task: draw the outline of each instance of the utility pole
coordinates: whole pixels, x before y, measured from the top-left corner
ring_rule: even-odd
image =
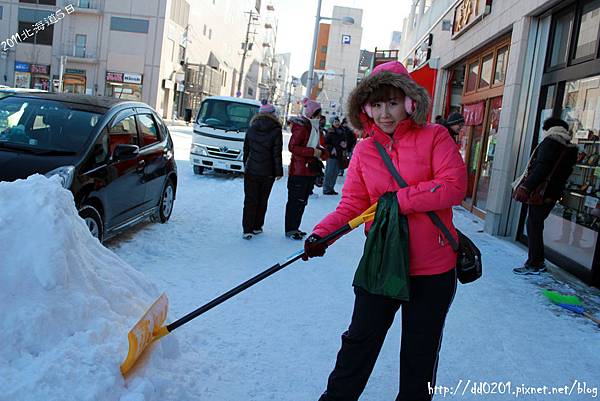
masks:
[[[67,56],[60,56],[60,60],[59,77],[59,83],[58,92],[62,94],[64,87],[63,83],[64,67],[67,61]]]
[[[243,52],[238,81],[236,97],[241,97],[242,95],[241,89],[242,85],[245,61],[249,48],[250,32],[251,28],[253,25],[252,21],[255,19],[255,14],[252,9],[250,12],[246,12],[249,16],[246,34],[245,41],[243,44]]]
[[[273,54],[271,58],[270,75],[269,74],[270,80],[269,97],[269,101],[272,102],[274,101],[275,93],[276,92],[277,80],[273,77],[275,61],[276,61],[276,47],[277,39],[278,25],[278,21],[276,21],[275,26],[274,36],[273,51],[272,49]]]
[[[344,97],[345,81],[345,67],[344,69],[343,67],[341,76],[342,80],[341,95],[339,103],[340,104],[339,111],[340,117],[342,116],[343,112],[343,105],[344,107],[343,101]]]
[[[315,57],[318,39],[319,28],[320,20],[322,19],[320,14],[321,8],[322,0],[318,0],[317,13],[315,19],[315,25],[313,35],[313,40],[311,52],[310,62],[307,79],[306,97],[310,99],[312,90],[314,69]]]
[[[288,116],[288,112],[290,107],[292,92],[291,94],[292,87],[294,80],[294,78],[292,77],[289,83],[288,90],[288,98],[286,104],[284,121],[284,125],[287,124]]]

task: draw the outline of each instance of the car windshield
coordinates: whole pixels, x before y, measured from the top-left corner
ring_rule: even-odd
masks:
[[[245,130],[249,127],[251,118],[258,112],[259,106],[250,104],[240,103],[232,101],[208,99],[203,102],[198,115],[197,123],[206,125],[215,128],[230,130]]]
[[[50,100],[30,98],[24,98],[13,96],[0,97],[0,146],[4,148],[11,148],[28,149],[41,154],[46,150],[80,153],[88,141],[95,126],[101,118],[101,114],[74,108],[73,105]]]

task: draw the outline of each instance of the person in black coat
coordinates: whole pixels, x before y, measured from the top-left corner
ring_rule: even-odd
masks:
[[[549,118],[543,123],[544,138],[532,156],[526,180],[515,191],[514,198],[521,202],[526,203],[531,192],[546,180],[550,180],[544,193],[545,202],[541,205],[528,205],[527,229],[528,245],[528,258],[522,267],[512,269],[515,274],[538,274],[546,270],[544,256],[544,245],[543,238],[544,222],[557,202],[562,196],[566,183],[572,172],[573,168],[577,161],[578,149],[576,145],[572,143],[568,124],[560,118]]]
[[[327,162],[323,187],[323,195],[335,195],[339,194],[335,190],[335,185],[340,169],[345,168],[347,163],[347,150],[348,148],[347,133],[341,125],[339,118],[335,117],[332,126],[327,132],[325,139],[326,143],[326,147],[330,155],[330,157]]]
[[[243,226],[243,239],[251,239],[253,235],[263,233],[263,226],[269,198],[274,181],[283,176],[282,157],[282,125],[276,117],[274,105],[265,104],[260,107],[258,114],[254,116],[246,133],[244,144],[243,159],[245,168],[244,185],[244,194],[245,192],[242,226]]]

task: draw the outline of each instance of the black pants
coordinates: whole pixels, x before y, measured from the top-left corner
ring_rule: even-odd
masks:
[[[545,262],[544,253],[544,243],[543,239],[544,221],[549,215],[555,204],[553,201],[552,203],[540,205],[528,205],[528,214],[526,223],[528,243],[528,259],[526,263],[531,266],[539,267]]]
[[[402,330],[400,360],[400,388],[396,401],[417,401],[432,400],[428,384],[434,386],[445,319],[456,290],[456,274],[454,269],[446,273],[430,276],[413,276],[410,280],[410,301],[402,305]],[[342,345],[337,357],[335,368],[330,375],[325,393],[320,397],[319,401],[353,401],[358,400],[367,383],[380,351],[389,328],[393,322],[395,314],[402,302],[389,298],[370,294],[359,288],[355,288],[355,303],[350,327],[342,336]]]
[[[308,198],[314,186],[314,176],[289,176],[287,184],[288,192],[288,198],[286,206],[285,223],[285,232],[299,230],[304,210],[308,202]]]
[[[254,230],[262,229],[264,222],[267,209],[268,201],[274,181],[274,177],[258,176],[245,174],[244,179],[244,191],[245,195],[244,202],[243,218],[242,223],[244,233],[250,233]]]

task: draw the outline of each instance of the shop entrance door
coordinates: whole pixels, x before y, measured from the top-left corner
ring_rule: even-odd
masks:
[[[468,179],[468,185],[467,194],[462,206],[481,218],[485,218],[486,208],[496,147],[500,115],[502,104],[502,96],[485,100],[480,107],[484,108],[483,117],[480,124],[467,127],[466,136],[462,138],[461,143],[466,149],[466,152],[463,151],[467,165]]]

